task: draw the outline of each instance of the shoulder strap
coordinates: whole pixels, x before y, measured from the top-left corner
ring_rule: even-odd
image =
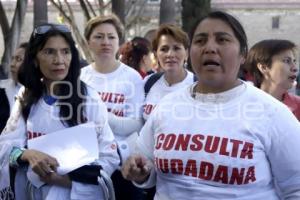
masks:
[[[144,86],[145,95],[147,96],[147,95],[151,88],[158,80],[163,74],[163,72],[157,72],[159,73],[155,73],[149,77],[149,78],[146,82]]]

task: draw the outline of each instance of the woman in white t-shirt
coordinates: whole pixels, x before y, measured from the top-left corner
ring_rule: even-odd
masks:
[[[191,85],[194,81],[194,75],[185,68],[186,63],[187,65],[189,39],[188,36],[182,29],[175,25],[169,24],[163,24],[157,29],[156,34],[152,42],[152,46],[154,54],[159,65],[163,72],[164,73],[159,72],[150,75],[145,78],[145,84],[144,86],[146,94],[145,102],[143,108],[143,116],[144,120],[147,120],[150,114],[155,107],[158,102],[166,95],[181,88]]]
[[[125,178],[135,181],[136,186],[144,188],[150,187],[156,184],[155,200],[174,199],[206,200],[231,199],[247,200],[260,199],[276,200],[283,199],[295,200],[300,199],[300,160],[297,153],[300,152],[300,124],[287,107],[271,96],[250,84],[238,79],[239,68],[244,63],[247,52],[247,39],[243,26],[232,16],[219,10],[209,13],[198,21],[192,30],[191,35],[190,58],[193,69],[198,78],[198,82],[188,87],[165,96],[158,104],[141,131],[137,143],[137,147],[139,154],[131,156],[124,165],[122,171]]]
[[[20,91],[10,117],[5,128],[0,137],[0,194],[1,199],[8,199],[11,194],[8,176],[8,165],[17,168],[15,183],[15,200],[39,199],[88,199],[107,199],[107,187],[102,188],[97,181],[100,176],[100,170],[106,172],[109,177],[117,167],[119,162],[114,136],[108,124],[106,107],[97,97],[97,93],[79,80],[80,68],[79,55],[70,31],[67,26],[58,24],[45,24],[37,25],[31,35],[24,59],[19,71],[19,81],[24,87]],[[35,138],[88,122],[93,122],[96,133],[99,152],[98,157],[95,161],[65,174],[61,174],[57,170],[60,164],[55,157],[37,150],[27,147],[28,141]],[[36,181],[28,178],[27,172],[31,169],[44,184],[38,186]],[[74,146],[72,152],[78,151]],[[78,165],[80,163],[72,163]]]
[[[87,23],[84,34],[95,61],[81,70],[81,80],[98,92],[99,96],[106,105],[108,109],[109,123],[110,126],[118,143],[118,148],[121,160],[125,160],[130,150],[130,140],[135,140],[137,133],[141,128],[143,124],[142,115],[142,104],[144,99],[143,84],[142,78],[136,70],[120,62],[117,58],[117,54],[119,47],[119,42],[123,35],[123,26],[117,16],[113,15],[107,15],[94,17]],[[117,171],[113,174],[112,179],[115,185],[116,197],[118,199],[123,199],[125,194],[129,199],[138,199],[139,189],[134,187],[129,181],[124,180],[120,172]]]
[[[11,78],[3,80],[0,80],[0,90],[3,90],[3,94],[2,92],[0,97],[2,104],[1,102],[0,109],[1,112],[0,117],[0,131],[1,133],[3,129],[9,116],[9,114],[13,106],[15,100],[14,98],[21,86],[18,80],[17,74],[20,67],[23,61],[26,48],[27,48],[28,43],[24,42],[26,43],[21,43],[14,53],[12,57],[10,69],[11,74]]]

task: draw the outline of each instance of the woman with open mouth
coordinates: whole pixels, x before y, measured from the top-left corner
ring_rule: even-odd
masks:
[[[287,105],[297,118],[300,122],[300,97],[288,92],[288,90],[292,88],[296,80],[299,69],[298,64],[296,57],[296,45],[292,42],[287,40],[273,39],[265,40],[256,43],[250,50],[246,61],[245,68],[253,75],[254,79],[254,84],[258,87],[264,91],[268,93],[280,101]]]

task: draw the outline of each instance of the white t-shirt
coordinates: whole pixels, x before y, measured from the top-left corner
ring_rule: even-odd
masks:
[[[137,146],[140,152],[153,161],[155,169],[149,179],[140,187],[151,187],[156,182],[156,200],[175,199],[206,200],[228,200],[232,199],[247,200],[262,199],[279,200],[274,184],[274,177],[284,197],[295,200],[300,198],[300,158],[298,154],[300,150],[300,124],[287,107],[269,95],[249,84],[244,83],[239,86],[223,93],[215,94],[197,95],[193,98],[191,92],[191,87],[169,94],[161,100],[141,131],[137,142]]]
[[[180,82],[169,86],[163,74],[157,81],[156,81],[150,89],[145,99],[145,101],[143,107],[143,117],[145,121],[147,120],[152,111],[160,100],[166,95],[179,89],[181,89],[190,85],[194,82],[194,74],[188,71],[187,72],[187,76]],[[150,75],[146,77],[145,76],[144,83],[148,82],[146,81],[152,76]]]
[[[133,69],[122,63],[115,71],[105,74],[97,72],[91,65],[82,68],[81,73],[81,80],[91,87],[95,89],[98,93],[103,102],[106,104],[108,111],[118,116],[123,117],[128,117],[138,119],[142,118],[142,106],[144,99],[143,82],[141,77],[138,72]],[[118,136],[123,134],[121,134],[114,132],[117,140],[124,138]]]
[[[16,96],[21,86],[18,82],[18,84],[14,84],[16,83],[11,79],[7,79],[3,80],[0,80],[0,88],[4,88],[9,102],[10,108],[11,111],[15,101],[15,96]]]
[[[86,109],[84,111],[85,116],[88,122],[93,121],[96,125],[96,131],[98,136],[99,152],[99,160],[96,162],[101,165],[105,172],[111,175],[118,167],[120,160],[117,151],[117,147],[114,136],[108,124],[107,111],[106,107],[104,103],[100,101],[96,92],[92,89],[88,87],[87,94],[87,98],[84,105]],[[30,113],[26,122],[27,134],[28,139],[30,139],[61,130],[66,128],[62,123],[59,116],[59,106],[58,108],[59,101],[49,106],[42,97],[38,102],[31,107]],[[72,187],[70,195],[72,199],[83,199],[88,195],[90,199],[105,199],[103,191],[101,191],[100,186],[97,186],[88,184],[84,184],[76,182],[72,182]],[[43,191],[47,191],[47,188],[43,187]]]

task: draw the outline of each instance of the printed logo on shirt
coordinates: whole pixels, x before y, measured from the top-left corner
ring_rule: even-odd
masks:
[[[155,148],[156,150],[171,151],[196,151],[225,156],[246,160],[246,159],[253,160],[253,150],[254,146],[253,143],[229,138],[222,138],[217,136],[197,134],[193,135],[189,134],[166,134],[162,133],[157,136]],[[243,167],[240,168],[236,167],[221,165],[217,165],[205,160],[198,161],[200,160],[189,159],[185,161],[175,158],[170,159],[155,157],[155,166],[163,173],[169,173],[196,177],[203,180],[218,182],[225,184],[234,184],[238,185],[251,183],[256,181],[255,172],[255,166]]]
[[[45,135],[45,133],[35,132],[31,131],[27,131],[27,138],[30,139],[31,139],[42,136],[43,135]]]
[[[147,104],[143,106],[143,110],[145,114],[149,115],[155,107],[156,106],[151,104]]]
[[[124,94],[113,93],[107,92],[98,92],[101,97],[102,101],[104,102],[118,104],[123,104],[125,100],[125,98]]]
[[[119,109],[114,109],[108,108],[107,111],[112,113],[116,115],[116,116],[123,117],[124,115],[123,109],[117,110]]]
[[[118,104],[124,104],[125,100],[125,98],[124,94],[115,93],[105,92],[98,92],[103,102],[107,103]],[[123,117],[124,116],[124,112],[123,109],[117,109],[108,108],[107,110],[112,113],[116,115],[117,116]]]

